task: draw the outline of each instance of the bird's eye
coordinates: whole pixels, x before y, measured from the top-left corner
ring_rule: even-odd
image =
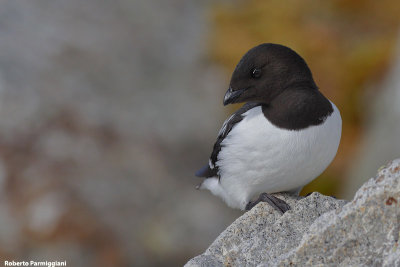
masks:
[[[261,69],[255,68],[251,71],[251,74],[252,78],[259,78],[261,75]]]

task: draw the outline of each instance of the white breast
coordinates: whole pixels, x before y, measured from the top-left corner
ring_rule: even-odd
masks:
[[[302,187],[321,174],[331,162],[336,154],[340,142],[342,121],[337,107],[332,103],[334,111],[321,125],[309,127],[300,131],[281,129],[270,123],[263,114],[260,105],[244,113],[244,119],[234,127],[222,143],[223,147],[220,152],[216,163],[219,167],[221,179],[211,178],[205,180],[202,187],[223,198],[228,205],[234,208],[244,209],[247,203],[254,197],[263,192],[272,193],[276,192],[289,191]]]

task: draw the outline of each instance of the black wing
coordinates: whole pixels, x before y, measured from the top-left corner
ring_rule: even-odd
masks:
[[[195,175],[199,177],[204,177],[206,178],[219,176],[219,171],[218,167],[216,163],[218,159],[218,155],[222,148],[221,144],[222,142],[236,124],[242,120],[243,118],[242,114],[255,107],[261,105],[256,103],[247,103],[244,105],[227,119],[223,124],[218,134],[218,136],[213,148],[213,150],[209,160],[209,164],[206,165],[196,172]]]

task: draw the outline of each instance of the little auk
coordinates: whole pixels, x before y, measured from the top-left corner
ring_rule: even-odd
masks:
[[[336,155],[341,137],[342,120],[338,108],[320,92],[304,59],[288,47],[270,43],[265,43],[252,48],[241,58],[232,75],[229,88],[224,96],[223,104],[246,103],[224,122],[214,145],[208,164],[196,172],[196,176],[206,178],[196,189],[207,189],[225,201],[228,206],[248,211],[259,202],[267,202],[282,214],[291,208],[286,202],[270,194],[272,193],[283,192],[298,194],[304,186],[317,177],[326,169]]]

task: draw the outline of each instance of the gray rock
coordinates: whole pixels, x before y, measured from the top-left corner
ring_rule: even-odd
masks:
[[[300,242],[303,234],[315,220],[324,213],[331,210],[336,209],[344,205],[345,201],[339,200],[316,193],[314,193],[305,198],[297,197],[284,194],[277,194],[277,196],[286,201],[293,209],[287,212],[283,216],[278,212],[265,203],[261,203],[239,218],[222,233],[207,250],[204,254],[188,262],[187,266],[216,266],[215,262],[221,265],[231,265],[235,266],[252,265],[270,261],[276,258],[283,253],[289,252],[297,246]]]
[[[198,266],[319,266],[400,266],[400,250],[398,246],[400,224],[400,159],[393,161],[379,171],[376,177],[371,179],[359,189],[353,201],[347,203],[343,200],[339,200],[316,193],[304,198],[287,195],[279,195],[291,205],[292,209],[282,216],[266,204],[262,203],[243,215],[225,230],[203,254],[189,261],[185,266],[193,267]]]
[[[211,255],[203,254],[192,259],[184,266],[187,267],[210,267],[219,266],[223,265],[221,261],[218,260],[218,259]]]

